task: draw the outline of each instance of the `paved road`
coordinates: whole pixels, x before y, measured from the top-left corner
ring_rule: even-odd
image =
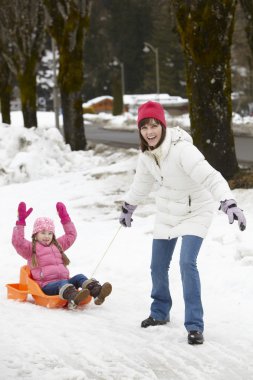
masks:
[[[98,142],[117,147],[130,148],[138,148],[139,144],[138,131],[106,130],[100,127],[86,125],[85,129],[87,140],[98,143]],[[247,137],[235,136],[235,145],[237,158],[239,163],[251,163],[253,166],[253,137]]]
[[[253,137],[235,136],[235,146],[237,158],[239,163],[247,162],[252,164],[253,166]]]
[[[85,126],[86,138],[93,142],[98,142],[106,144],[113,146],[127,148],[138,148],[139,144],[138,143],[138,131],[132,131],[112,130],[108,130],[98,127],[94,126]]]

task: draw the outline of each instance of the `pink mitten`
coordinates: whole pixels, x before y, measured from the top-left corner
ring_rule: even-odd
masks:
[[[25,226],[26,224],[25,219],[30,215],[33,210],[33,208],[28,208],[30,209],[26,210],[26,203],[24,202],[20,202],[18,208],[18,220],[16,221],[16,225],[20,225]]]
[[[62,202],[57,202],[56,207],[58,214],[61,220],[62,225],[63,224],[67,224],[65,223],[71,222],[71,220],[67,212],[66,207]]]

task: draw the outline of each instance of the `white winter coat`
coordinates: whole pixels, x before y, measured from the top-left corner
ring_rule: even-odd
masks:
[[[193,145],[191,136],[180,128],[166,128],[166,136],[164,141],[159,148],[152,151],[141,152],[139,156],[136,172],[133,182],[130,189],[125,198],[126,202],[132,205],[137,205],[141,202],[143,202],[152,189],[155,182],[159,183],[159,187],[156,193],[156,206],[157,210],[154,231],[154,239],[168,239],[185,235],[195,235],[201,237],[205,237],[212,220],[213,213],[215,208],[217,209],[220,201],[227,199],[234,199],[227,182],[218,171],[215,170],[205,159],[199,150]],[[159,166],[154,156],[159,156]],[[216,205],[213,201],[217,201]]]

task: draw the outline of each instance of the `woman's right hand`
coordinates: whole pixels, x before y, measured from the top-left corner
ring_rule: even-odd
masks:
[[[124,226],[125,227],[131,227],[131,222],[133,221],[132,216],[133,213],[137,206],[134,206],[129,204],[125,202],[124,201],[122,208],[122,209],[119,220],[120,224]]]
[[[30,215],[33,210],[33,208],[28,208],[30,209],[26,210],[26,203],[24,202],[20,202],[18,208],[18,220],[16,221],[16,225],[20,225],[25,226],[26,224],[25,219]]]

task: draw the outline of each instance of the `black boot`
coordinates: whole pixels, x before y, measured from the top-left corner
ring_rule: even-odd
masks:
[[[203,344],[204,340],[204,338],[202,332],[194,330],[195,331],[189,331],[188,336],[188,343],[192,345],[197,344]]]
[[[64,284],[66,285],[62,286],[59,292],[59,297],[63,299],[68,301],[68,308],[71,309],[75,309],[79,303],[87,298],[90,294],[89,290],[87,289],[83,289],[79,291],[71,284]]]
[[[101,305],[104,301],[107,296],[111,293],[112,289],[112,285],[108,282],[107,282],[102,285],[96,280],[94,279],[89,279],[85,281],[82,286],[83,289],[88,289],[90,293],[90,295],[94,297],[94,303],[97,305]]]
[[[146,328],[150,326],[152,326],[163,325],[167,323],[167,321],[165,320],[156,320],[150,316],[146,319],[142,321],[141,326],[141,327]]]

